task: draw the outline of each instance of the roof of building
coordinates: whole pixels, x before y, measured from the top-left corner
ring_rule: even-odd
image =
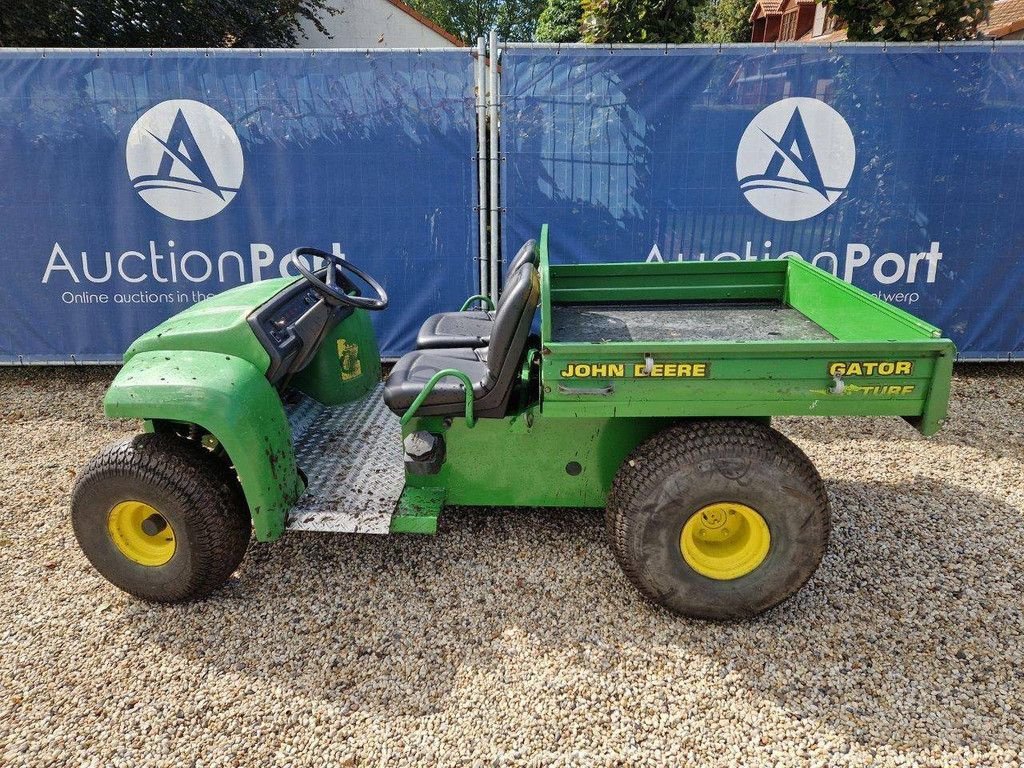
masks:
[[[790,0],[757,0],[749,18],[752,20],[761,16],[777,15],[782,13],[790,4]],[[813,4],[818,0],[796,0],[792,4]]]
[[[1024,0],[995,0],[989,8],[987,17],[979,26],[979,34],[986,37],[997,38],[1016,32],[1024,28]]]
[[[796,40],[797,42],[806,43],[825,43],[842,42],[847,40],[847,28],[845,27],[817,36],[813,36],[813,30],[809,31]]]
[[[455,35],[446,30],[401,0],[386,0],[392,5],[443,37],[456,46],[465,47],[467,43]]]
[[[780,12],[782,6],[785,2],[785,0],[759,0],[755,5],[755,12],[758,7],[764,15],[776,14]]]

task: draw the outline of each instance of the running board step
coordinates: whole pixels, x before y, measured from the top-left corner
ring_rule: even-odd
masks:
[[[341,509],[304,508],[297,505],[289,514],[286,528],[290,531],[310,531],[344,533],[385,534],[390,533],[393,516],[391,512],[385,512],[378,508],[361,510]]]
[[[436,534],[438,517],[444,505],[446,493],[444,488],[415,488],[406,486],[399,500],[397,511],[391,521],[390,532],[395,533],[407,533]]]
[[[297,505],[289,515],[287,530],[381,534],[395,533],[436,534],[438,519],[444,504],[445,492],[443,488],[412,488],[406,487],[393,511],[385,514],[379,507],[362,510],[347,508],[326,509],[320,508],[309,509],[307,505]]]

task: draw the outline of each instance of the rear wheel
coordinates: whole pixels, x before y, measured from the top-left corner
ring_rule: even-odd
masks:
[[[88,464],[81,473],[73,491],[71,509],[74,532],[83,552],[98,572],[119,588],[142,599],[159,602],[180,602],[201,598],[223,584],[242,561],[250,539],[250,519],[239,488],[231,470],[201,446],[171,434],[147,434],[110,446]]]
[[[606,526],[612,550],[626,575],[643,595],[675,612],[699,618],[726,619],[751,617],[776,605],[794,594],[812,575],[824,554],[830,529],[829,505],[823,483],[809,459],[790,441],[767,425],[741,420],[682,422],[659,432],[637,447],[615,476],[606,511]]]

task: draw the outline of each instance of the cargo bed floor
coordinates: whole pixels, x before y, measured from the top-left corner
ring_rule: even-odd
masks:
[[[833,336],[798,311],[779,302],[659,302],[643,304],[573,304],[555,305],[552,310],[552,339],[559,342],[644,341],[763,341],[792,340],[833,340]]]

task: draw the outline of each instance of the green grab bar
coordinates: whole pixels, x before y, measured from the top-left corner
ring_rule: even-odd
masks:
[[[495,310],[495,304],[491,298],[482,294],[478,294],[468,297],[459,311],[466,311],[475,301],[479,301],[483,302],[488,310]]]
[[[461,380],[465,387],[466,392],[465,415],[467,428],[472,428],[476,422],[473,412],[473,386],[467,374],[457,369],[443,369],[434,374],[413,401],[409,408],[401,418],[400,422],[403,427],[411,420],[422,403],[429,395],[438,382],[444,378],[453,376]]]

